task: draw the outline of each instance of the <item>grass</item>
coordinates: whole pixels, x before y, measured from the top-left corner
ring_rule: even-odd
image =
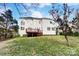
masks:
[[[19,37],[15,38],[15,40],[11,42],[8,43],[9,45],[1,50],[0,51],[0,55],[4,55],[19,56],[65,56],[63,55],[68,56],[78,56],[79,54],[79,37],[75,37],[69,36],[68,38],[70,43],[70,47],[69,45],[68,47],[65,39],[64,36],[41,36],[39,37]]]

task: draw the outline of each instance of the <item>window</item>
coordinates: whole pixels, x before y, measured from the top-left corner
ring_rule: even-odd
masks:
[[[50,30],[50,27],[47,27],[47,30]]]
[[[51,21],[50,20],[50,24],[53,24],[54,26],[55,23]]]
[[[57,28],[52,27],[52,30],[55,30]]]
[[[25,22],[23,21],[21,21],[21,25],[25,25]]]
[[[52,24],[52,21],[50,21],[50,24]]]
[[[21,30],[24,30],[24,27],[21,27]]]
[[[54,30],[54,28],[51,29]]]
[[[39,24],[41,24],[42,20],[41,21],[40,19]]]

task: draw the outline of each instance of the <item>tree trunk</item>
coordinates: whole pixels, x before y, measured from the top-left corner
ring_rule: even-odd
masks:
[[[64,36],[67,42],[68,47],[69,45],[69,41],[67,35],[70,30],[68,30],[69,28],[68,24],[66,23],[63,28],[63,30]]]
[[[69,43],[68,38],[66,34],[64,34],[65,38],[67,42],[68,47],[69,45]]]

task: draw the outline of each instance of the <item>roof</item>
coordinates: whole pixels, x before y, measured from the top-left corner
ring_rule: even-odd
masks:
[[[42,18],[30,17],[20,17],[20,19],[37,19],[41,20],[44,19],[51,20],[53,19],[47,18]]]

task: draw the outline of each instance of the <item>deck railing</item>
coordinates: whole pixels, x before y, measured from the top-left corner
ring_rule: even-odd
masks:
[[[27,28],[26,31],[27,32],[38,32],[39,33],[43,31],[39,29],[37,29]]]

